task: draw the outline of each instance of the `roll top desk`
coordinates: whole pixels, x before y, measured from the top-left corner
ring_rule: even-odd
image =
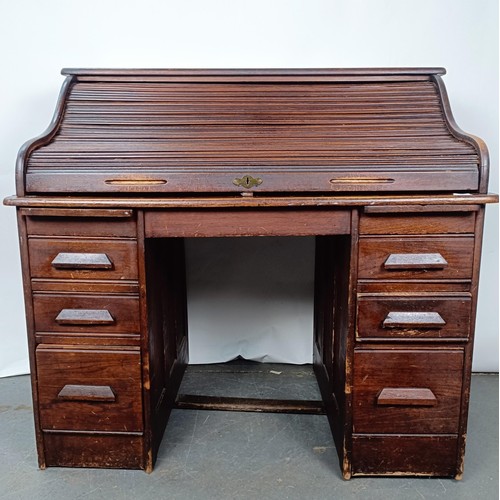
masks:
[[[453,119],[439,68],[401,69],[299,70],[68,70],[53,120],[46,133],[22,146],[17,163],[17,194],[4,202],[17,207],[22,260],[39,466],[153,468],[158,449],[188,358],[184,238],[239,236],[316,236],[313,361],[344,478],[359,475],[399,475],[462,476],[483,222],[485,204],[498,200],[487,192],[489,155],[483,141],[460,130]]]

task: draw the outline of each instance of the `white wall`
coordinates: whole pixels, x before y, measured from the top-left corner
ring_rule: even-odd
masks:
[[[445,79],[456,120],[462,128],[484,138],[489,145],[492,162],[491,191],[498,191],[498,0],[250,0],[119,1],[93,0],[78,2],[65,0],[3,2],[0,17],[1,77],[0,92],[3,100],[0,124],[0,197],[14,193],[14,164],[17,150],[25,140],[39,134],[49,123],[62,79],[59,75],[61,67],[364,67],[389,66],[444,66],[449,70]],[[0,313],[0,377],[28,371],[23,303],[14,209],[1,207],[0,214],[3,240],[0,251],[1,280]],[[474,369],[480,371],[498,371],[498,208],[488,207],[478,314]]]

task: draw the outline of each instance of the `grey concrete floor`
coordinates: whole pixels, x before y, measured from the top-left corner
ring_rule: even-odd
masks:
[[[342,500],[363,497],[369,499],[429,499],[434,498],[498,500],[498,375],[475,375],[472,382],[471,403],[464,480],[413,478],[357,478],[347,481],[341,479],[337,458],[326,417],[309,415],[291,415],[182,410],[173,410],[162,444],[154,472],[149,475],[141,471],[50,468],[44,471],[37,470],[29,380],[27,376],[0,379],[0,499],[7,499],[170,499],[320,499],[337,498]],[[310,366],[243,364],[231,365],[190,366],[183,381],[181,392],[231,396],[311,399],[320,398]]]

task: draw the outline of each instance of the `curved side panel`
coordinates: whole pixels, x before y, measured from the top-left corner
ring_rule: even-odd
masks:
[[[458,126],[453,116],[446,88],[442,78],[438,75],[431,75],[431,79],[435,83],[441,98],[442,107],[446,123],[452,135],[474,146],[478,152],[480,161],[479,168],[480,172],[479,185],[479,193],[487,193],[488,180],[489,176],[489,153],[485,142],[480,138],[465,132]]]
[[[62,86],[57,102],[55,111],[52,119],[46,130],[40,135],[24,143],[19,151],[16,162],[16,192],[18,196],[25,196],[25,166],[28,158],[33,150],[50,142],[56,133],[62,120],[69,92],[76,80],[76,76],[67,76]]]

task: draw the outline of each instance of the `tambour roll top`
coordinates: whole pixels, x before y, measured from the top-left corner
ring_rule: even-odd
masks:
[[[487,151],[482,141],[461,131],[454,122],[440,74],[445,70],[439,69],[332,70],[62,70],[67,76],[52,124],[43,136],[26,144],[20,152],[18,164],[18,194],[43,193],[226,193],[251,192],[255,193],[410,192],[485,192],[488,167]]]

